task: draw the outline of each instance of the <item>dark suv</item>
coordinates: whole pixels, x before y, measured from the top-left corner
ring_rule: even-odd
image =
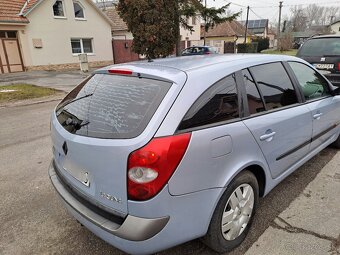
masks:
[[[340,36],[334,35],[323,35],[314,37],[305,42],[298,51],[297,56],[307,61],[316,67],[322,73],[336,86],[340,86]]]

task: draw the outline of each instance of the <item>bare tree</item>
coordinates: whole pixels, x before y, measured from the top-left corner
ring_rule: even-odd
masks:
[[[293,6],[290,10],[291,11],[291,15],[289,19],[287,25],[290,31],[294,32],[303,31],[307,29],[313,28],[313,26],[324,26],[328,25],[333,21],[340,20],[340,7],[333,6],[329,7],[320,6],[315,4],[310,4],[304,8],[300,5]]]
[[[306,16],[307,26],[307,27],[311,27],[313,25],[318,25],[320,24],[320,20],[323,15],[324,9],[324,7],[321,7],[315,4],[310,4],[303,10]]]
[[[291,13],[290,25],[293,32],[304,31],[306,28],[307,27],[306,22],[306,17],[304,11],[301,6],[296,6],[298,5],[294,6],[290,9]]]

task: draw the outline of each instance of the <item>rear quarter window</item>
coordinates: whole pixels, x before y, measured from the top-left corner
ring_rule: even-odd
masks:
[[[132,138],[138,136],[143,132],[171,86],[171,83],[163,81],[141,78],[102,74],[96,74],[87,81],[80,85],[67,96],[60,104],[57,108],[56,114],[59,122],[65,129],[72,133],[83,136],[99,138]]]
[[[223,79],[218,82],[205,91],[196,101],[187,112],[177,130],[182,130],[200,127],[206,125],[215,124],[239,118],[239,110],[237,88],[235,79],[233,74]]]

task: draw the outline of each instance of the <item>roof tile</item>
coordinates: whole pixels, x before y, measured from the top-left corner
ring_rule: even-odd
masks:
[[[217,25],[213,28],[210,28],[206,34],[206,37],[225,37],[240,36],[244,36],[245,32],[245,28],[242,24],[237,21],[232,21],[230,22],[225,22],[221,24]],[[204,28],[202,28],[201,35],[202,37],[204,34]],[[247,36],[252,35],[248,30]]]
[[[19,15],[21,11],[25,4],[26,0],[0,0],[0,22],[10,22],[27,23],[29,22],[27,18],[22,15]],[[39,0],[27,0],[28,2],[24,12],[25,13],[36,4]]]
[[[117,9],[113,7],[114,8],[107,8],[104,12],[113,23],[112,27],[112,31],[128,31],[128,28],[126,24],[123,20],[119,15]]]

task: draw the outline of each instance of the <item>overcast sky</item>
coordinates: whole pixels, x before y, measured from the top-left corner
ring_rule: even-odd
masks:
[[[212,1],[214,0],[207,0],[207,1],[209,7],[214,6],[218,7],[223,5],[231,1],[230,9],[235,12],[243,10],[242,16],[242,20],[246,20],[246,6],[250,6],[252,11],[249,12],[249,19],[257,19],[261,18],[268,19],[272,22],[278,21],[279,9],[279,1],[265,0],[236,0],[232,1],[218,0]],[[328,7],[333,6],[340,6],[340,0],[337,1],[333,0],[283,0],[282,16],[290,16],[289,11],[290,8],[295,5],[302,5],[303,8],[309,4],[315,4]]]

